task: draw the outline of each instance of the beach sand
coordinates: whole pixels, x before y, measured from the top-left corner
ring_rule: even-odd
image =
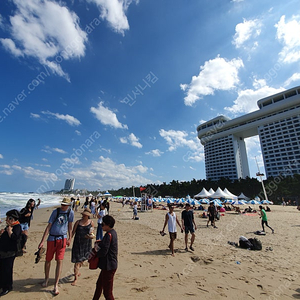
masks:
[[[198,227],[194,247],[196,251],[185,251],[184,236],[179,229],[175,243],[176,255],[172,257],[168,248],[169,235],[162,237],[159,233],[163,226],[166,211],[156,209],[151,212],[138,213],[140,220],[132,220],[132,211],[128,204],[123,208],[121,203],[111,203],[111,209],[110,214],[116,218],[115,228],[118,234],[119,244],[119,267],[116,273],[114,283],[114,293],[115,299],[129,300],[136,299],[221,299],[300,299],[299,269],[298,265],[299,261],[298,254],[299,248],[300,214],[295,207],[271,206],[272,212],[267,213],[269,225],[275,229],[275,235],[266,227],[267,236],[257,236],[252,233],[257,230],[261,230],[260,219],[257,215],[252,216],[238,215],[233,212],[226,212],[216,224],[218,228],[206,227],[207,220],[199,217],[200,212],[196,211],[195,220]],[[51,266],[49,287],[45,288],[40,287],[44,277],[44,267],[45,255],[37,265],[34,255],[53,207],[35,210],[27,245],[27,253],[22,257],[16,258],[14,268],[14,290],[7,295],[3,299],[41,300],[54,298],[50,292],[53,288],[55,265],[55,260]],[[89,270],[86,262],[81,269],[81,275],[76,286],[71,285],[73,278],[73,265],[71,261],[71,247],[66,250],[61,278],[60,293],[55,299],[92,299],[99,270]],[[262,242],[263,247],[262,251],[251,251],[233,247],[226,242],[230,241],[237,242],[241,234],[247,238],[258,237]],[[180,219],[181,210],[175,208],[175,212]],[[75,220],[80,219],[80,212],[75,212]],[[265,249],[270,246],[274,251]]]

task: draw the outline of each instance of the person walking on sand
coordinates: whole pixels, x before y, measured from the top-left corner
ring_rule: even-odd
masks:
[[[99,260],[99,266],[98,266],[101,270],[96,284],[96,288],[94,293],[93,300],[98,300],[103,292],[105,299],[110,300],[114,300],[113,291],[113,285],[114,275],[116,271],[118,264],[118,240],[116,231],[113,228],[115,223],[115,219],[109,215],[103,216],[102,225],[103,229],[106,233],[102,240],[98,244],[99,247],[96,247],[100,250],[97,253]]]
[[[62,269],[62,265],[66,248],[66,246],[70,246],[72,238],[72,223],[74,219],[74,211],[70,209],[71,201],[69,198],[64,198],[61,203],[61,207],[54,210],[51,215],[49,219],[48,224],[45,230],[41,241],[38,247],[39,249],[43,248],[44,242],[48,235],[47,243],[47,247],[46,258],[44,269],[45,273],[45,279],[42,284],[43,288],[48,286],[49,279],[49,275],[51,262],[55,253],[56,266],[55,275],[55,279],[54,288],[52,292],[53,295],[59,295],[58,285],[59,279]],[[67,240],[67,234],[69,238]]]
[[[197,228],[196,224],[195,224],[193,212],[194,211],[190,210],[190,205],[188,202],[185,206],[185,210],[183,210],[181,215],[182,227],[185,232],[185,250],[188,251],[188,245],[187,247],[188,241],[188,236],[189,232],[192,234],[191,239],[190,250],[194,251],[193,245],[195,238],[195,231]]]
[[[208,217],[207,226],[208,228],[209,222],[211,222],[211,226],[215,227],[213,228],[218,228],[215,225],[215,220],[217,213],[216,207],[215,206],[213,202],[210,202],[210,206],[209,206],[207,211]]]
[[[168,224],[168,228],[170,239],[170,243],[168,247],[169,247],[172,253],[172,254],[170,255],[175,256],[174,251],[174,242],[177,236],[177,232],[176,223],[178,224],[182,232],[183,232],[182,226],[181,225],[174,211],[174,208],[172,204],[170,204],[168,205],[169,211],[165,216],[165,220],[163,228],[161,232],[160,231],[161,235],[164,235],[164,230],[167,224]]]
[[[263,220],[261,221],[263,232],[265,232],[264,225],[265,225],[272,230],[272,233],[274,233],[274,229],[273,229],[268,225],[267,216],[265,211],[261,205],[259,206],[260,212],[260,218]]]
[[[87,260],[87,254],[92,251],[92,240],[95,236],[93,232],[94,232],[94,222],[90,219],[91,215],[91,210],[87,207],[81,214],[82,218],[75,223],[73,228],[72,235],[74,238],[72,250],[71,262],[74,263],[74,280],[70,285],[76,285],[78,278],[80,274],[79,270],[85,260]]]

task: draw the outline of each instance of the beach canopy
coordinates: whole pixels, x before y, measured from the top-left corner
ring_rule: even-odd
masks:
[[[246,196],[242,193],[238,196],[238,199],[243,199],[247,201],[251,199],[250,198]]]
[[[223,192],[221,188],[219,186],[218,188],[215,193],[214,193],[211,195],[209,196],[212,198],[231,198],[230,196]]]
[[[202,188],[201,192],[194,196],[194,198],[205,198],[210,197],[211,194],[203,187],[203,190]]]
[[[211,195],[215,193],[215,192],[211,187],[209,191],[208,191],[210,194]]]
[[[107,191],[102,195],[106,197],[111,197],[113,195],[111,194]]]
[[[210,201],[206,198],[203,198],[198,201],[202,204],[208,204],[209,202]]]
[[[208,203],[212,203],[216,206],[218,206],[223,207],[222,203],[217,199],[215,199],[211,201]]]
[[[246,203],[244,201],[240,200],[236,200],[231,203],[233,205],[245,205]]]
[[[226,188],[224,190],[224,194],[225,192],[229,197],[230,195],[230,199],[236,199],[239,197],[233,194]]]

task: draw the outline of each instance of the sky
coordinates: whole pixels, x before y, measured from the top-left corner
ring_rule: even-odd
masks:
[[[300,9],[298,1],[262,0],[189,0],[81,0],[75,1],[25,0],[5,0],[0,3],[0,191],[21,192],[38,192],[63,189],[66,178],[75,178],[75,188],[101,191],[157,183],[205,179],[204,149],[197,137],[197,126],[219,115],[224,115],[232,119],[258,109],[257,100],[293,87],[300,85]],[[246,142],[251,178],[257,171],[256,157],[261,173],[264,169],[258,137],[250,137]]]

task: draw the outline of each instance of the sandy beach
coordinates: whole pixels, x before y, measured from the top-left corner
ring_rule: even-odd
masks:
[[[140,220],[132,220],[132,211],[128,204],[122,209],[122,204],[112,202],[110,214],[116,218],[115,228],[118,234],[119,242],[119,267],[115,276],[114,287],[114,293],[115,299],[147,299],[151,300],[160,299],[275,299],[300,299],[299,270],[298,266],[299,260],[298,256],[300,229],[300,212],[294,207],[271,206],[272,212],[267,213],[269,223],[275,230],[275,235],[266,227],[267,234],[263,236],[254,236],[254,231],[261,230],[260,219],[258,215],[239,215],[233,212],[226,212],[217,223],[218,228],[206,227],[206,219],[200,218],[200,212],[195,210],[195,220],[198,227],[194,247],[196,251],[185,251],[184,236],[179,229],[175,243],[175,257],[171,256],[168,247],[169,235],[162,237],[159,233],[162,228],[166,211],[155,209],[150,212],[139,213]],[[50,274],[50,285],[46,288],[40,287],[44,277],[44,265],[45,255],[37,265],[34,255],[48,221],[52,208],[45,208],[35,210],[27,245],[27,253],[22,257],[16,258],[14,268],[14,290],[2,299],[21,299],[35,300],[50,299],[54,297],[50,292],[53,287],[55,266],[55,261],[52,262]],[[71,285],[73,278],[73,265],[71,261],[71,247],[66,250],[61,280],[60,293],[55,299],[92,299],[99,270],[89,270],[86,262],[81,269],[81,276],[76,287]],[[228,244],[229,240],[237,243],[240,235],[247,237],[258,237],[262,242],[263,247],[262,251],[251,251],[234,247]],[[181,209],[175,209],[175,212],[180,219]],[[80,219],[80,212],[75,212],[75,220]],[[265,249],[271,247],[272,251]]]

